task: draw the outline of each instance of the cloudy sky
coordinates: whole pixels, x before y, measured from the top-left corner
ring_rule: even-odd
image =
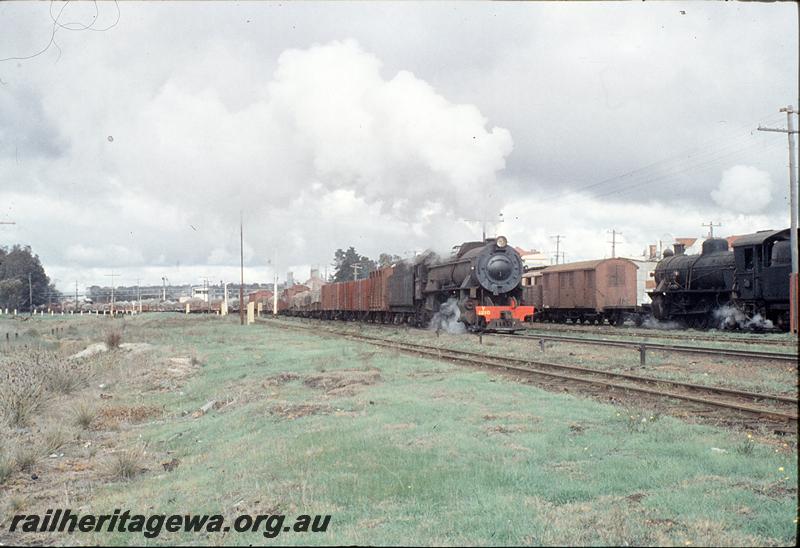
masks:
[[[785,127],[781,106],[797,103],[797,12],[792,3],[369,3],[80,3],[0,2],[0,219],[17,223],[0,226],[0,245],[30,244],[61,289],[109,282],[112,270],[118,283],[200,283],[202,278],[238,280],[240,210],[243,215],[246,280],[269,281],[273,267],[305,277],[310,266],[330,264],[335,248],[351,246],[372,257],[384,251],[404,256],[427,247],[442,250],[481,235],[481,219],[505,219],[486,230],[506,234],[513,245],[553,252],[558,233],[568,261],[610,256],[609,230],[622,231],[617,253],[639,255],[649,242],[705,234],[702,223],[723,223],[717,232],[726,235],[788,226],[788,158],[785,134],[757,132],[757,126]]]

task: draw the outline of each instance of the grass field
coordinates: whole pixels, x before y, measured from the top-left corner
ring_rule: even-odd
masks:
[[[97,544],[291,544],[738,545],[794,545],[797,525],[797,442],[687,424],[676,419],[544,391],[500,375],[406,355],[311,332],[291,331],[263,325],[240,327],[236,319],[149,315],[121,320],[94,318],[29,320],[17,345],[43,346],[61,354],[73,354],[105,339],[109,330],[121,332],[123,347],[85,359],[85,381],[73,390],[48,396],[26,426],[4,426],[0,446],[0,542]],[[259,533],[165,533],[151,540],[134,533],[45,534],[8,532],[11,515],[67,506],[82,513],[111,513],[116,507],[146,514],[220,513],[230,520],[241,514],[331,514],[326,533],[285,533],[268,540]],[[54,428],[62,428],[64,444],[50,453]],[[10,360],[13,344],[3,348],[3,359]],[[197,410],[213,400],[215,404],[203,415]],[[85,427],[79,421],[82,409],[90,418]],[[25,447],[39,448],[26,458]],[[0,335],[10,326],[0,322]],[[54,325],[64,329],[51,336]]]

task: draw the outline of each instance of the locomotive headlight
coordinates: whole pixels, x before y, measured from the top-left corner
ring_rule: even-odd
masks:
[[[499,236],[496,241],[496,243],[497,247],[502,248],[506,247],[507,243],[507,239],[503,236]]]

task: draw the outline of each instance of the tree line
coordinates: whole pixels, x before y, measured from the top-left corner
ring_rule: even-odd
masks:
[[[20,311],[29,311],[50,302],[58,302],[60,295],[51,283],[42,266],[38,256],[32,253],[30,246],[15,245],[10,248],[0,246],[0,308],[16,309]]]
[[[327,282],[338,282],[361,279],[367,278],[370,273],[376,270],[393,264],[402,260],[400,256],[393,254],[381,253],[376,261],[364,255],[360,255],[352,245],[347,250],[337,249],[334,254],[334,261],[332,265],[334,269],[334,273]]]

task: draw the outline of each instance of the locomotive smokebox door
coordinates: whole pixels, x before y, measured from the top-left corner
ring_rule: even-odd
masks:
[[[476,273],[479,284],[494,295],[510,292],[518,286],[521,278],[523,268],[521,259],[517,253],[505,246],[487,246],[484,252],[478,259]]]

